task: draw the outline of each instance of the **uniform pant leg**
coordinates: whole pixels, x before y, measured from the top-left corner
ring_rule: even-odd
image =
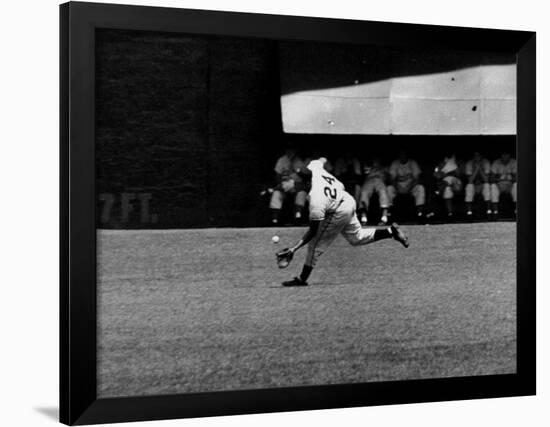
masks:
[[[389,207],[389,199],[386,186],[382,180],[377,180],[375,183],[375,191],[377,192],[379,199],[379,203],[381,208],[384,209]]]
[[[517,184],[515,181],[512,185],[511,191],[511,195],[514,203],[518,202],[517,201]]]
[[[425,190],[424,186],[420,184],[416,184],[412,189],[411,194],[412,192],[413,198],[414,196],[416,206],[420,206],[425,204]]]
[[[394,199],[396,195],[396,190],[394,186],[392,185],[388,185],[386,189],[387,194],[388,198],[388,207],[391,207],[393,204]]]
[[[485,202],[487,202],[491,201],[491,193],[490,184],[488,183],[483,183],[482,186],[482,195]]]
[[[454,193],[453,188],[451,185],[446,185],[443,191],[443,196],[442,194],[443,199],[448,200],[453,198],[454,197]]]
[[[307,199],[307,193],[304,191],[299,191],[296,193],[295,200],[295,205],[301,208],[302,208],[305,206]]]
[[[347,222],[341,231],[343,236],[352,246],[356,246],[368,244],[374,242],[374,234],[376,230],[375,228],[364,228],[363,229],[353,209],[352,214],[348,216]]]
[[[369,203],[373,193],[374,189],[374,185],[372,181],[368,179],[364,184],[361,189],[361,195],[360,200],[361,204],[365,206],[366,209],[368,209]]]
[[[281,209],[283,204],[285,195],[284,194],[281,190],[275,190],[272,194],[271,196],[270,203],[269,207],[272,209]]]
[[[353,246],[357,246],[364,245],[374,242],[374,234],[377,229],[373,227],[369,228],[362,228],[360,222],[354,214],[349,222],[342,231],[342,234],[347,241]]]
[[[477,189],[476,186],[475,187],[473,183],[468,183],[465,188],[465,202],[467,203],[469,203],[473,202],[474,197],[477,191],[475,190]]]
[[[314,238],[308,243],[305,265],[312,267],[314,267],[320,257],[328,248],[331,245],[347,222],[347,218],[345,219],[335,213],[326,216],[326,218],[320,223],[318,232]]]
[[[456,177],[451,176],[444,179],[444,180],[447,184],[443,191],[443,199],[447,199],[446,200],[454,198],[454,195],[461,190],[462,186],[461,180]]]

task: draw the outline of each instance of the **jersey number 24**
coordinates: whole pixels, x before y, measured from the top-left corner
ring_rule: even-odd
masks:
[[[323,179],[328,182],[328,183],[331,187],[327,186],[324,187],[324,194],[328,197],[335,199],[337,198],[337,192],[336,188],[332,188],[333,182],[334,184],[335,179],[331,177],[323,175],[322,174]]]

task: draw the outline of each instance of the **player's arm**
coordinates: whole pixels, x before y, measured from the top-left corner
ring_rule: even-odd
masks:
[[[457,168],[448,172],[444,174],[444,177],[452,176],[453,177],[458,177],[459,175],[459,169],[457,166]]]
[[[319,225],[321,221],[317,220],[310,220],[309,228],[302,238],[293,246],[290,248],[286,248],[276,254],[277,262],[279,268],[285,268],[289,265],[293,258],[295,252],[303,246],[310,242],[317,233],[319,229]]]
[[[293,246],[288,249],[293,253],[294,253],[299,249],[304,246],[308,244],[318,232],[321,221],[315,220],[310,220],[308,229],[301,239]]]

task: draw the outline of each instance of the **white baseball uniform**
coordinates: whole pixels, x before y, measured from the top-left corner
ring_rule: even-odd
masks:
[[[491,169],[492,174],[495,178],[496,182],[491,185],[491,198],[493,203],[499,203],[501,193],[510,193],[514,202],[517,202],[517,184],[514,180],[517,173],[517,163],[515,159],[511,158],[505,165],[500,158],[493,162]]]
[[[421,170],[416,161],[409,159],[406,163],[401,163],[400,160],[395,160],[390,166],[389,172],[392,179],[395,180],[396,185],[388,185],[387,190],[389,201],[389,206],[393,205],[393,201],[397,194],[412,194],[415,200],[415,205],[420,206],[425,204],[425,189],[423,185],[417,183],[413,186],[413,182],[421,175]]]
[[[318,258],[322,255],[339,234],[342,234],[351,245],[364,245],[374,241],[375,228],[367,228],[363,229],[355,213],[356,209],[355,199],[344,190],[344,185],[331,174],[324,170],[322,161],[316,160],[309,163],[308,168],[312,173],[312,186],[309,195],[309,216],[310,220],[321,222],[317,233],[309,243],[305,264],[309,266],[314,267]]]
[[[450,175],[443,178],[443,179],[447,184],[443,191],[443,199],[453,199],[455,192],[459,192],[462,188],[462,182],[459,177],[454,176]],[[442,173],[447,174],[458,171],[458,166],[454,155],[449,157],[445,157],[441,170]]]
[[[465,188],[465,202],[472,203],[476,194],[482,194],[483,198],[487,203],[491,199],[490,190],[490,186],[488,179],[491,170],[491,166],[488,160],[483,158],[478,161],[474,159],[467,161],[465,168],[465,174],[469,177],[473,177],[473,182],[468,183]],[[486,180],[482,179],[481,172],[486,176]]]

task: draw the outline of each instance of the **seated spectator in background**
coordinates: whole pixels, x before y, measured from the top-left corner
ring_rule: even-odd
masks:
[[[517,185],[516,181],[517,173],[517,164],[515,159],[511,157],[510,152],[504,152],[499,159],[494,161],[491,167],[491,200],[493,204],[493,214],[497,216],[499,207],[500,197],[502,193],[508,193],[511,195],[514,205],[514,211],[516,211],[517,193]]]
[[[277,184],[272,193],[270,203],[270,208],[272,212],[272,222],[275,226],[280,220],[280,212],[282,208],[284,200],[288,197],[292,197],[294,204],[294,216],[296,220],[301,219],[303,210],[307,199],[304,182],[302,175],[306,169],[303,161],[298,157],[295,148],[289,147],[285,150],[285,154],[278,159],[274,168]]]
[[[389,169],[389,175],[390,183],[387,187],[389,205],[390,209],[397,194],[411,194],[414,198],[417,211],[417,215],[419,220],[423,219],[423,207],[425,203],[425,188],[419,182],[421,170],[416,161],[408,157],[408,153],[404,150],[399,151],[399,158],[392,163]]]
[[[475,195],[481,195],[486,204],[486,213],[488,216],[492,214],[491,205],[490,179],[491,167],[490,162],[482,156],[480,152],[476,151],[471,159],[465,164],[465,173],[467,181],[465,192],[466,214],[468,218],[472,218],[473,214],[472,207]]]
[[[346,151],[343,157],[338,158],[335,163],[333,171],[333,175],[344,184],[346,191],[352,194],[358,204],[359,202],[361,187],[362,174],[360,162],[356,157],[354,157],[350,151]]]
[[[459,177],[460,171],[454,154],[449,154],[435,167],[434,176],[437,181],[437,187],[436,194],[441,195],[444,200],[448,218],[452,218],[454,214],[453,207],[453,199],[458,192],[462,190],[462,182]]]
[[[360,203],[360,220],[363,225],[367,225],[367,214],[370,200],[374,193],[377,193],[381,210],[381,222],[385,224],[388,222],[388,216],[389,200],[385,183],[387,174],[386,169],[382,167],[380,159],[377,157],[373,157],[372,162],[366,163],[363,170],[365,179],[361,188]]]

